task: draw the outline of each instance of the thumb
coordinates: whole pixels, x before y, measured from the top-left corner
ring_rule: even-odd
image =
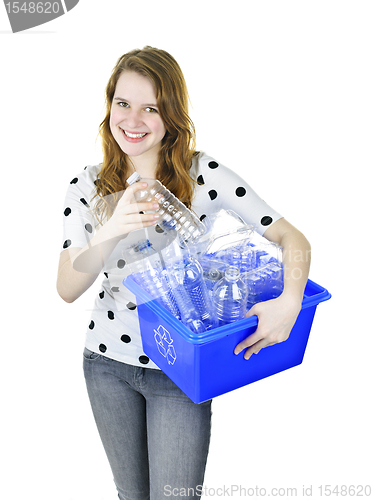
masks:
[[[258,313],[257,309],[257,304],[254,304],[254,306],[252,306],[246,314],[246,317],[251,317],[256,315],[257,317]]]
[[[147,183],[140,182],[136,182],[136,183],[129,185],[125,190],[120,192],[121,197],[118,203],[118,205],[131,203],[136,202],[136,198],[135,194],[139,191],[145,189],[147,185]]]

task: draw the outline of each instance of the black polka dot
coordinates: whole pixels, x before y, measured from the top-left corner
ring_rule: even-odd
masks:
[[[261,223],[263,226],[267,226],[271,224],[273,220],[270,216],[265,216],[261,219]]]
[[[202,175],[199,175],[197,179],[198,184],[203,185],[205,184],[204,180]]]
[[[64,211],[64,215],[67,216],[71,213],[71,208],[67,207]]]
[[[149,362],[149,358],[147,356],[143,355],[139,357],[139,359],[140,363],[144,364],[148,364]]]
[[[93,330],[93,329],[95,325],[94,321],[92,319],[89,325],[89,329]]]
[[[137,308],[136,304],[135,304],[131,302],[130,302],[128,303],[127,303],[126,307],[130,310],[135,310]]]
[[[246,189],[243,187],[238,187],[235,192],[238,197],[243,197],[246,193]]]
[[[164,233],[164,230],[158,225],[155,226],[155,231],[158,233]]]
[[[89,206],[87,202],[84,198],[81,198],[80,201],[83,205],[88,206]]]
[[[213,161],[212,161],[208,163],[209,168],[214,169],[218,167],[220,165],[217,162]]]
[[[107,348],[104,344],[100,344],[99,347],[100,352],[105,353],[107,349]]]
[[[111,320],[115,319],[114,318],[114,313],[112,311],[108,311],[108,318]]]
[[[206,214],[202,214],[204,215],[201,215],[200,220],[201,221],[202,221],[206,218]]]
[[[86,232],[92,233],[93,229],[91,224],[87,223],[85,226],[85,229],[88,231]]]
[[[121,341],[125,342],[123,343],[127,343],[131,342],[131,338],[130,336],[125,334],[126,335],[122,335],[121,337]]]
[[[76,184],[78,182],[78,178],[76,176],[75,178],[71,180],[70,184]]]
[[[104,274],[107,279],[108,279],[108,273],[106,272],[102,273]]]
[[[111,290],[113,293],[121,291],[119,289],[119,288],[120,287],[112,287]]]
[[[123,269],[126,263],[125,260],[121,259],[119,261],[118,259],[117,266],[119,269]]]
[[[104,298],[105,292],[103,291],[102,290],[99,294],[99,298],[102,299]]]
[[[65,249],[69,247],[71,244],[71,240],[66,240],[63,244],[63,248]]]
[[[214,190],[210,190],[208,193],[210,197],[211,200],[217,199],[216,198],[218,195],[216,191]]]

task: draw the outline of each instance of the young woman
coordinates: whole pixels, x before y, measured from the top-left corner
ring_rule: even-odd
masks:
[[[210,437],[211,400],[196,406],[142,351],[135,297],[121,284],[126,270],[126,249],[134,231],[143,228],[155,232],[158,217],[152,203],[134,203],[134,193],[143,187],[141,182],[126,187],[126,180],[135,170],[143,178],[157,178],[201,218],[222,208],[234,210],[249,224],[255,224],[257,231],[271,241],[279,243],[283,248],[285,282],[284,291],[277,299],[255,305],[247,314],[259,316],[258,330],[235,348],[236,355],[245,349],[245,359],[269,345],[286,340],[299,312],[309,269],[309,244],[303,235],[260,198],[243,179],[208,155],[195,151],[194,128],[188,114],[188,95],[182,72],[173,57],[163,50],[147,47],[124,54],[118,61],[106,88],[106,115],[100,126],[104,154],[102,164],[88,167],[71,181],[66,197],[64,211],[64,233],[57,280],[58,293],[67,302],[72,302],[85,292],[102,272],[104,277],[87,330],[84,358],[84,373],[94,416],[113,474],[120,499],[143,500],[170,497],[170,492],[188,492],[187,498],[199,498],[203,482]]]

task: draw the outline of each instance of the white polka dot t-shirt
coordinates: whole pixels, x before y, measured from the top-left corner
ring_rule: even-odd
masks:
[[[143,352],[135,296],[121,283],[126,276],[126,249],[128,245],[125,238],[116,247],[102,270],[103,280],[94,304],[86,334],[85,346],[94,352],[103,354],[108,357],[132,365],[157,369],[158,368]],[[222,209],[232,210],[242,217],[247,224],[253,224],[259,234],[263,234],[267,228],[282,217],[258,196],[242,178],[204,153],[201,153],[192,160],[191,176],[198,181],[191,209],[202,219]],[[70,248],[84,248],[100,226],[91,210],[96,200],[92,200],[95,194],[95,183],[102,165],[89,166],[70,182],[65,201],[63,215],[63,238],[61,251]]]

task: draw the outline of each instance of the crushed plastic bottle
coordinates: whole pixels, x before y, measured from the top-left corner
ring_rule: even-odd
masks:
[[[203,271],[201,266],[197,259],[190,255],[186,255],[183,259],[172,263],[168,270],[171,286],[181,313],[182,321],[193,333],[202,333],[217,326],[213,311],[212,302],[203,277]]]
[[[183,236],[177,231],[169,244],[157,253],[151,247],[150,242],[135,245],[135,250],[148,260],[146,273],[137,275],[137,283],[152,296],[157,298],[161,304],[194,333],[200,333],[244,318],[246,313],[254,304],[278,297],[283,290],[282,248],[278,245],[268,241],[254,231],[251,226],[244,226],[213,237],[208,234],[189,247],[185,245]],[[169,219],[164,223],[170,231],[173,226],[173,219]],[[157,255],[157,265],[154,265],[154,252]]]
[[[181,315],[173,292],[169,285],[166,275],[158,255],[154,250],[149,240],[144,240],[136,244],[131,251],[140,252],[142,258],[134,263],[135,272],[133,275],[133,280],[154,298],[174,316],[181,321]]]
[[[229,266],[226,271],[224,277],[218,282],[216,284],[213,290],[213,302],[218,321],[218,326],[221,326],[232,323],[239,320],[244,319],[246,312],[247,295],[248,295],[247,287],[241,278],[239,268],[235,266]]]
[[[284,285],[283,280],[283,269],[281,264],[277,262],[270,262],[264,266],[246,273],[243,273],[242,278],[248,289],[247,308],[250,309],[254,304],[276,298],[282,293]]]
[[[127,182],[130,186],[136,182],[142,181],[148,183],[147,187],[137,192],[135,197],[138,202],[148,202],[152,201],[158,203],[159,207],[156,211],[159,215],[158,226],[165,231],[172,231],[176,230],[185,243],[195,243],[206,231],[205,225],[179,200],[163,185],[158,180],[152,179],[141,179],[139,174],[136,172],[127,179]]]

